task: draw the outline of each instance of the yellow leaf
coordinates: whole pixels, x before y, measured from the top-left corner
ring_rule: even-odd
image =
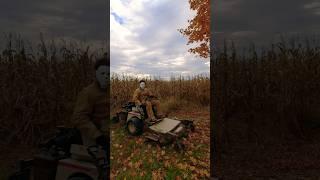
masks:
[[[192,172],[193,171],[196,169],[194,166],[190,166],[189,168]]]
[[[197,164],[197,159],[196,159],[192,157],[190,157],[191,162],[195,164]]]
[[[188,167],[184,164],[181,163],[177,164],[177,166],[179,169],[186,170],[187,168]]]

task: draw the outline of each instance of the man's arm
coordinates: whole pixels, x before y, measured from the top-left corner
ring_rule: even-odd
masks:
[[[151,97],[156,97],[152,92],[150,89],[147,89],[148,92],[148,96]]]
[[[133,96],[133,101],[134,101],[136,105],[141,105],[141,103],[139,99],[138,100],[139,95],[139,91],[140,90],[136,89]]]
[[[79,94],[74,111],[72,122],[75,127],[80,130],[81,134],[83,134],[83,135],[91,138],[94,139],[102,135],[102,134],[98,128],[94,125],[90,118],[90,114],[92,113],[93,109],[93,104],[90,99],[88,91],[85,90],[80,93]]]

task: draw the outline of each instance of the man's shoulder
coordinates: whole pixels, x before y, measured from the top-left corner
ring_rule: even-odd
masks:
[[[148,88],[143,89],[147,92],[151,92],[152,91]]]
[[[97,85],[95,83],[91,83],[91,84],[83,88],[80,92],[80,94],[90,94],[95,93],[98,89],[97,90]]]
[[[140,92],[138,93],[143,92],[148,92],[151,91],[147,88],[145,88],[142,90],[139,88],[138,88],[134,91],[136,92]]]
[[[95,88],[95,83],[92,83],[87,86],[83,88],[83,91],[89,91]]]
[[[136,92],[140,92],[141,91],[140,88],[136,88],[135,91]]]

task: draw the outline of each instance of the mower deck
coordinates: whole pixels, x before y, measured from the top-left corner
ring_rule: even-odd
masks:
[[[145,135],[146,141],[147,142],[151,142],[159,144],[161,146],[167,145],[169,144],[173,144],[181,146],[181,138],[186,137],[189,132],[190,128],[189,129],[187,125],[186,127],[186,122],[190,124],[193,124],[193,122],[189,120],[184,120],[182,121],[168,118],[164,118],[155,124],[148,127],[148,130]]]
[[[129,102],[123,106],[122,105],[123,110],[117,113],[113,121],[116,122],[121,122],[126,125],[126,128],[131,135],[135,136],[143,134],[146,139],[146,142],[151,142],[159,144],[161,146],[171,144],[173,144],[178,147],[179,150],[183,149],[183,145],[181,141],[183,137],[187,137],[187,135],[190,131],[194,131],[194,126],[193,121],[189,120],[182,120],[167,118],[167,117],[159,119],[149,122],[146,116],[145,108],[139,106],[135,106],[135,102]],[[153,112],[157,115],[156,111]]]

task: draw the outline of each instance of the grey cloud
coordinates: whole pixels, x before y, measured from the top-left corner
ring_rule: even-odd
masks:
[[[135,33],[139,33],[137,39],[130,39],[130,42],[133,42],[146,48],[144,52],[140,53],[136,60],[132,57],[127,57],[120,49],[111,49],[111,71],[124,73],[126,72],[118,70],[125,67],[129,70],[125,73],[136,73],[156,75],[163,77],[168,77],[171,75],[176,75],[181,74],[184,72],[188,72],[188,74],[200,74],[209,72],[209,67],[204,63],[208,61],[201,60],[201,59],[189,54],[187,44],[187,38],[182,36],[177,29],[184,28],[182,24],[180,28],[179,22],[181,24],[187,21],[187,18],[180,15],[182,11],[189,11],[189,3],[178,1],[162,1],[164,2],[153,7],[153,4],[148,4],[145,11],[141,15],[147,20],[147,25],[136,30]],[[178,59],[185,62],[180,65],[177,65],[176,59]]]
[[[242,46],[251,42],[261,45],[269,45],[270,42],[278,40],[280,33],[289,36],[293,34],[298,34],[301,36],[308,36],[315,33],[319,33],[320,28],[319,27],[318,22],[320,22],[320,17],[316,12],[319,6],[319,2],[312,0],[284,0],[280,1],[276,0],[226,0],[228,1],[220,0],[212,1],[211,8],[212,6],[212,22],[211,27],[214,32],[221,32],[219,33],[213,33],[213,39],[216,47],[222,47],[224,39],[234,40]]]
[[[0,8],[0,26],[1,32],[8,33],[16,32],[22,34],[25,39],[29,39],[31,41],[37,41],[39,38],[39,33],[42,32],[48,37],[62,38],[60,37],[71,38],[76,40],[99,41],[106,41],[107,24],[107,15],[106,0],[100,0],[87,1],[83,0],[71,0],[67,1],[57,0],[53,1],[45,0],[33,0],[31,4],[31,1],[13,0],[5,2]]]
[[[304,5],[304,8],[309,9],[311,9],[320,8],[320,2],[313,1],[315,2],[308,3]]]

